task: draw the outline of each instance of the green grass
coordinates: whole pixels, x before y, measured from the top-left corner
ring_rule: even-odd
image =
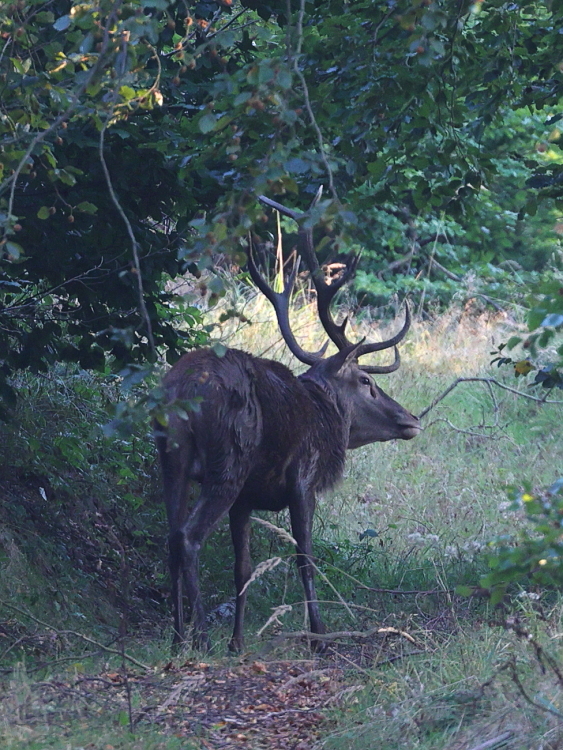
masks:
[[[424,432],[413,441],[378,444],[350,452],[343,483],[319,500],[314,537],[323,613],[330,630],[366,630],[380,625],[406,631],[415,639],[416,647],[401,639],[341,647],[341,660],[349,659],[350,691],[332,711],[337,724],[325,747],[358,749],[398,747],[467,750],[510,731],[506,748],[561,747],[556,718],[540,707],[563,709],[560,684],[549,669],[543,675],[528,641],[492,624],[515,612],[555,659],[561,660],[561,606],[554,592],[541,592],[538,603],[516,597],[507,611],[489,611],[483,600],[458,597],[452,591],[460,584],[476,585],[485,570],[489,541],[524,522],[505,508],[507,486],[529,480],[534,486],[547,486],[561,474],[562,405],[540,405],[494,387],[493,393],[482,383],[461,383],[424,418]],[[83,373],[59,371],[48,379],[31,377],[22,382],[25,397],[12,425],[0,427],[0,657],[6,670],[3,674],[4,709],[0,716],[1,746],[41,750],[45,748],[151,750],[189,747],[188,741],[145,728],[131,738],[119,712],[98,717],[74,706],[63,708],[55,723],[32,698],[38,682],[68,678],[77,663],[87,675],[120,668],[120,659],[84,643],[69,630],[111,645],[119,635],[120,622],[127,624],[126,650],[136,658],[159,669],[175,656],[169,646],[171,618],[167,598],[165,520],[159,496],[158,472],[148,429],[143,428],[128,441],[106,442],[101,430],[115,386]],[[472,317],[454,309],[431,323],[415,323],[402,350],[403,365],[397,373],[378,377],[379,385],[414,413],[419,413],[460,376],[492,377],[530,392],[507,371],[489,368],[489,352],[508,335],[510,325],[502,318]],[[250,587],[246,632],[251,658],[306,656],[301,646],[278,645],[276,632],[303,629],[303,594],[291,557],[293,549],[274,532],[255,525],[252,547],[255,562],[280,555],[285,562],[260,576]],[[222,660],[232,624],[225,603],[233,602],[232,553],[225,523],[207,544],[201,559],[202,586],[207,609],[212,615],[213,660]],[[250,326],[232,320],[222,328],[224,342],[264,356],[278,357],[299,371],[283,345],[266,302],[249,299],[244,313],[255,322]],[[316,350],[323,339],[309,306],[294,313],[303,346]],[[397,327],[363,319],[355,334],[389,336]],[[540,708],[529,704],[503,664],[515,657],[522,683]],[[289,610],[257,637],[276,606],[291,605]],[[288,528],[287,513],[267,518],[276,525]],[[381,590],[430,592],[403,596]],[[29,618],[1,602],[29,613]]]

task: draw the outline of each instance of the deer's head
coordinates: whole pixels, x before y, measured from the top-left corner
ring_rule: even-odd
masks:
[[[338,348],[338,353],[328,357],[324,356],[328,342],[319,352],[307,352],[296,341],[289,323],[289,303],[299,266],[299,258],[295,261],[289,278],[282,292],[274,292],[258,271],[253,256],[253,247],[250,241],[248,269],[256,285],[274,306],[280,330],[289,349],[300,361],[310,366],[305,378],[314,380],[333,391],[340,408],[345,414],[350,426],[348,448],[356,448],[369,443],[398,439],[412,439],[421,431],[419,420],[388,395],[376,384],[371,375],[391,373],[399,368],[401,360],[396,346],[405,336],[410,326],[410,312],[407,304],[404,326],[394,337],[385,341],[372,343],[350,343],[345,333],[347,318],[337,325],[332,316],[331,304],[338,290],[354,276],[359,258],[358,254],[350,257],[338,276],[327,283],[314,249],[312,230],[301,225],[304,215],[262,196],[262,202],[300,223],[300,253],[311,276],[316,292],[319,318],[329,338]],[[394,347],[395,359],[391,365],[361,365],[359,359],[365,355]],[[318,202],[322,193],[320,189],[311,206]]]

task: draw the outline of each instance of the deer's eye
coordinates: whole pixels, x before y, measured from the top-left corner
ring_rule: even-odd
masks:
[[[370,379],[364,376],[360,377],[360,383],[364,385],[371,385],[371,383]]]

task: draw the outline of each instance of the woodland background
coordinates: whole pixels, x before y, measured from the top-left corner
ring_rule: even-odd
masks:
[[[542,1],[232,2],[16,0],[0,6],[0,646],[4,701],[0,729],[8,747],[144,748],[313,745],[404,747],[563,747],[563,683],[560,648],[561,517],[562,255],[563,3]],[[231,611],[230,557],[224,529],[210,543],[202,570],[218,644],[214,657],[170,654],[164,522],[148,416],[163,417],[158,374],[190,347],[234,345],[290,363],[266,306],[255,296],[244,268],[248,232],[275,245],[276,219],[256,200],[260,193],[304,211],[322,184],[325,196],[309,216],[322,263],[340,262],[350,251],[363,253],[354,286],[340,300],[360,334],[388,331],[405,295],[417,316],[398,376],[383,386],[416,414],[428,408],[424,435],[407,446],[376,446],[354,453],[343,486],[320,505],[316,540],[334,631],[367,632],[376,627],[395,628],[372,637],[348,636],[327,662],[314,663],[295,639],[267,639],[283,619],[283,632],[303,628],[290,551],[272,530],[255,533],[255,559],[287,556],[286,573],[260,577],[252,604],[255,640],[239,663],[221,658]],[[306,289],[295,300],[296,327],[318,347],[320,339]],[[222,685],[254,698],[222,704]],[[292,603],[264,633],[256,636],[275,608]],[[297,228],[283,221],[284,246],[291,251]],[[457,385],[450,395],[439,398],[458,377],[485,379]]]

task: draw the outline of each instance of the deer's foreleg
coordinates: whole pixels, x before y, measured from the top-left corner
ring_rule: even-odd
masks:
[[[233,633],[229,646],[229,651],[238,652],[244,648],[244,638],[243,633],[244,615],[247,596],[247,592],[242,593],[243,588],[250,578],[252,573],[252,563],[250,555],[250,510],[245,507],[238,507],[234,505],[230,511],[230,527],[235,556],[234,576],[237,595],[236,599],[235,622]]]
[[[298,488],[295,492],[289,506],[293,535],[297,543],[297,563],[302,579],[310,622],[310,628],[313,633],[325,633],[325,627],[321,619],[314,581],[314,573],[312,539],[312,528],[315,503],[314,497]],[[312,645],[315,650],[321,650],[323,642],[313,642]]]

